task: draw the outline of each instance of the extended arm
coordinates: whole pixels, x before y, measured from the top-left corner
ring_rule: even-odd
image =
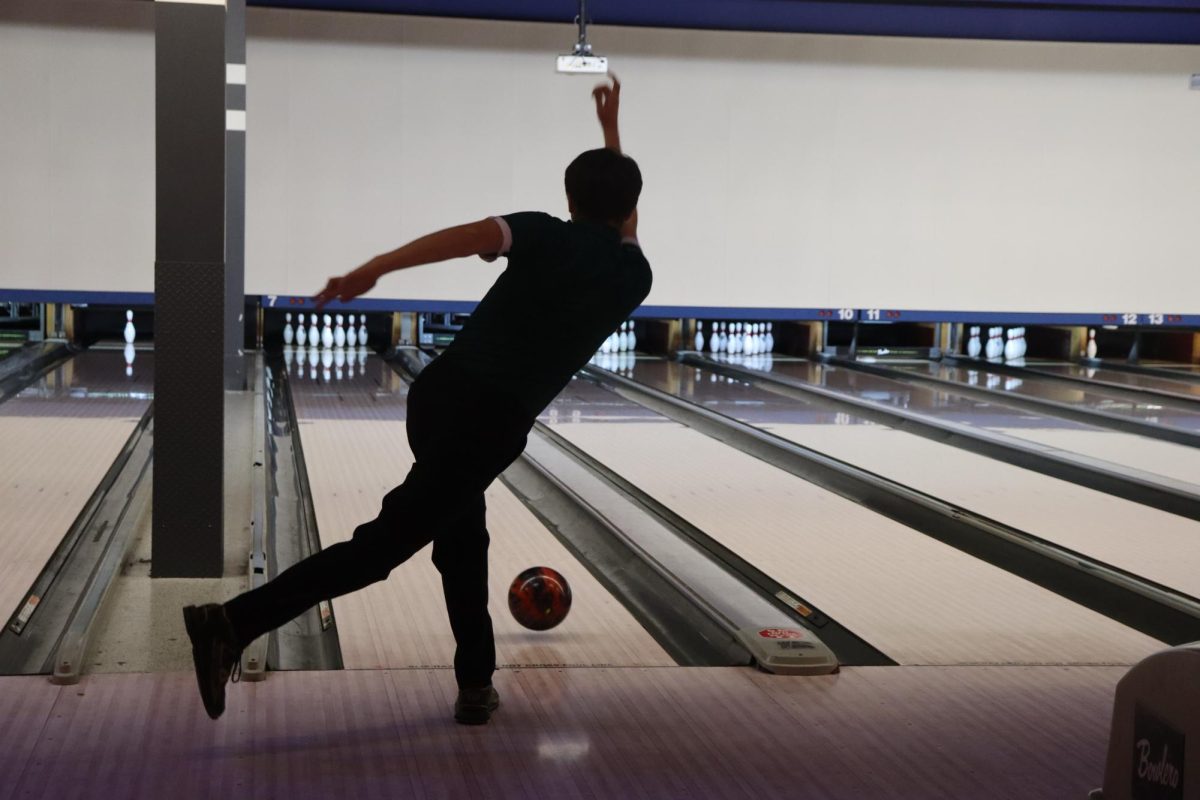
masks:
[[[315,298],[318,310],[332,300],[348,301],[369,291],[383,275],[403,269],[467,256],[497,254],[503,247],[503,233],[496,221],[491,218],[446,229],[419,238],[390,252],[377,256],[345,276],[331,278],[325,287]]]
[[[619,80],[615,76],[611,76],[613,85],[607,86],[602,84],[595,87],[592,94],[596,104],[596,112],[603,132],[605,147],[620,153],[621,149],[618,122],[621,85]]]
[[[612,86],[598,85],[593,91],[597,116],[603,132],[605,147],[621,154],[621,148],[618,122],[621,84],[615,75],[611,75]],[[636,240],[638,215],[636,208],[631,216],[622,224],[621,233],[623,238]]]

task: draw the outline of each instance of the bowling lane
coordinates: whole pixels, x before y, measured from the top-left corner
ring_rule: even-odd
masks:
[[[1182,380],[1193,382],[1200,378],[1200,364],[1194,364],[1164,361],[1140,361],[1138,366],[1155,369],[1166,370],[1177,374],[1176,380]]]
[[[800,359],[768,359],[752,358],[735,361],[747,368],[803,382],[887,407],[897,407],[947,421],[994,431],[1109,462],[1118,470],[1122,466],[1196,485],[1200,472],[1200,454],[1193,448],[1083,424],[1045,414],[1037,414],[1006,405],[1001,401],[984,401],[949,390],[943,390]]]
[[[728,381],[712,373],[671,361],[639,361],[632,376],[641,382],[873,472],[1070,549],[1196,597],[1200,597],[1200,573],[1193,568],[1200,560],[1200,523],[915,435],[869,422],[852,414],[840,413],[818,400],[807,402],[780,395],[763,386]]]
[[[999,390],[1021,396],[1064,403],[1086,409],[1124,416],[1140,421],[1194,433],[1200,432],[1200,405],[1182,403],[1176,404],[1151,396],[1135,400],[1127,393],[1113,393],[1100,383],[1092,386],[1040,377],[1032,369],[1020,378],[989,371],[986,365],[953,365],[934,362],[896,364],[894,368],[907,372],[961,383],[965,385]]]
[[[82,353],[53,369],[23,391],[0,404],[0,436],[4,456],[0,461],[0,602],[0,611],[6,619],[13,613],[109,469],[151,401],[153,385],[153,354],[139,352],[128,376],[121,351],[90,351]]]
[[[543,415],[543,422],[782,584],[788,586],[901,664],[967,664],[990,663],[1045,664],[1128,663],[1162,647],[1154,640],[702,434],[631,403],[587,380],[575,379]],[[823,413],[812,423],[829,426],[837,423],[839,414]]]
[[[1176,396],[1186,400],[1200,401],[1200,385],[1182,378],[1178,380],[1156,375],[1140,374],[1101,367],[1094,367],[1071,363],[1032,363],[1028,365],[1029,371],[1036,371],[1048,374],[1087,379],[1098,384],[1110,384],[1120,387],[1132,387],[1157,391]]]
[[[668,666],[676,663],[499,480],[487,492],[490,551],[490,607],[495,627],[498,663],[504,666],[556,665]],[[384,493],[403,481],[413,460],[404,434],[407,386],[385,362],[371,355],[362,364],[351,363],[349,377],[333,381],[314,380],[311,368],[303,378],[298,364],[290,376],[320,538],[325,546],[348,539],[356,525],[375,516]],[[455,647],[445,612],[440,580],[427,547],[394,571],[388,580],[333,601],[345,666],[353,669],[451,666]],[[533,632],[520,627],[507,611],[507,587],[513,576],[532,565],[546,565],[561,571],[571,584],[574,606],[564,623],[549,632]]]

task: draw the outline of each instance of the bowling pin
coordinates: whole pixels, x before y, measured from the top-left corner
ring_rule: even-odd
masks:
[[[632,353],[636,350],[637,340],[635,325],[632,319],[629,323],[628,345],[628,350]]]
[[[1027,350],[1027,343],[1025,337],[1025,329],[1023,326],[1018,329],[1017,340],[1018,348],[1018,352],[1017,356],[1019,359],[1023,359]]]
[[[358,334],[355,325],[355,315],[349,315],[348,320],[348,325],[346,331],[346,343],[347,347],[354,349],[357,345]]]
[[[298,326],[295,335],[296,343],[301,347],[305,347],[307,340],[307,332],[305,324],[305,314],[299,314],[298,319]]]
[[[1090,359],[1094,359],[1097,357],[1098,349],[1095,338],[1096,333],[1095,329],[1089,329],[1088,336],[1089,336],[1086,348],[1086,357]]]
[[[767,353],[773,353],[775,343],[772,331],[773,323],[769,321],[766,325],[766,333],[764,345],[764,348]]]
[[[728,347],[727,322],[722,322],[718,324],[720,328],[719,333],[719,341],[718,352],[728,352]]]
[[[1006,340],[1004,347],[1004,356],[1006,360],[1015,360],[1017,356],[1018,348],[1016,341],[1016,329],[1009,329],[1005,332]]]
[[[988,331],[988,339],[984,350],[985,356],[989,359],[994,359],[998,357],[1000,353],[999,344],[999,340],[997,334],[997,328],[991,327]]]
[[[360,325],[358,339],[359,346],[364,348],[364,353],[363,357],[365,360],[365,348],[368,346],[368,334],[365,314],[360,316]]]
[[[126,310],[126,322],[123,333],[125,342],[128,344],[132,344],[135,340],[136,336],[136,331],[133,322],[133,314],[132,310]]]
[[[982,345],[980,339],[980,326],[972,326],[970,329],[970,336],[967,345],[967,353],[969,357],[977,359],[982,349]]]
[[[696,333],[694,341],[694,349],[698,352],[702,352],[704,348],[703,321],[697,321],[696,326]]]
[[[719,341],[718,324],[715,322],[710,323],[710,328],[708,342],[708,348],[711,353],[718,353]]]
[[[324,348],[331,348],[334,343],[334,336],[332,326],[332,316],[326,313],[323,317],[323,327],[321,333],[321,343]]]
[[[347,341],[346,334],[344,327],[344,319],[343,315],[339,314],[336,317],[336,327],[334,331],[334,342],[335,346],[340,348],[345,347]]]
[[[292,316],[290,312],[285,314],[286,323],[283,332],[283,340],[286,345],[291,345],[294,340],[295,333],[292,326]]]
[[[319,347],[321,340],[321,334],[318,325],[317,313],[310,314],[310,325],[308,337],[308,343],[314,350]]]

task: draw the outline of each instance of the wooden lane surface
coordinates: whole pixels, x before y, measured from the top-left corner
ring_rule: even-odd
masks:
[[[509,490],[497,481],[486,493],[490,536],[490,608],[496,634],[498,664],[506,665],[673,665],[674,661],[607,590],[571,555]],[[372,390],[368,380],[350,384],[315,385],[297,381],[295,395],[307,468],[322,543],[326,546],[349,538],[357,524],[374,516],[385,493],[403,480],[413,460],[405,435],[403,386],[394,386],[394,391]],[[334,601],[345,666],[352,668],[449,666],[452,662],[454,646],[445,611],[439,575],[432,564],[429,546],[394,571],[388,580]],[[564,623],[551,631],[535,632],[521,628],[508,611],[507,592],[510,581],[522,570],[533,565],[549,565],[562,573],[571,585],[573,606]],[[367,365],[370,376],[380,376],[389,367],[372,359]]]
[[[851,415],[834,416],[825,409],[780,396],[761,387],[704,380],[712,374],[669,362],[644,361],[638,364],[637,377],[641,381],[785,438],[1071,549],[1188,594],[1200,598],[1200,573],[1190,567],[1200,561],[1200,522],[1174,515],[886,426],[865,423]],[[852,424],[827,424],[835,418]]]
[[[1181,517],[899,431],[873,426],[840,426],[773,424],[762,426],[771,432],[1081,553],[1191,595],[1200,598],[1200,573],[1193,566],[1200,562],[1200,522]]]
[[[1193,484],[1195,492],[1200,493],[1200,449],[1121,432],[1036,428],[996,428],[1001,433],[1030,440],[1071,452],[1079,453],[1115,464],[1134,468],[1142,471]]]
[[[1130,664],[1161,647],[1161,643],[779,469],[676,423],[585,422],[555,424],[554,429],[695,525],[813,603],[902,664]]]
[[[118,353],[85,353],[75,358],[91,371],[90,376],[73,361],[55,370],[27,392],[0,404],[0,438],[4,454],[0,461],[0,544],[0,614],[6,620],[13,613],[116,458],[150,401],[126,390],[123,356]],[[131,382],[140,389],[149,389],[144,378]],[[72,389],[80,389],[80,396],[72,397]]]
[[[1133,434],[1112,431],[1099,427],[1084,429],[1077,423],[1063,421],[1048,413],[1039,415],[1012,408],[1008,419],[1023,417],[1041,418],[1038,423],[1023,427],[1018,424],[1006,424],[987,410],[972,418],[965,405],[955,409],[942,409],[950,420],[979,427],[1139,470],[1198,485],[1200,492],[1200,450]],[[784,361],[773,364],[774,372],[843,393],[851,392],[862,399],[868,390],[873,391],[877,404],[888,405],[878,397],[885,392],[895,401],[916,399],[915,412],[937,415],[939,411],[939,397],[955,394],[954,388],[934,389],[922,385],[836,367],[829,368],[809,361]],[[1004,397],[983,405],[1004,407]],[[963,397],[971,405],[980,406],[982,402]]]
[[[366,670],[274,673],[265,683],[231,685],[226,715],[215,723],[204,716],[191,673],[92,675],[74,687],[51,687],[41,678],[0,678],[0,765],[5,769],[0,800],[68,800],[95,797],[221,798],[225,797],[354,798],[697,798],[795,797],[810,800],[918,799],[1043,800],[1082,797],[1101,780],[1113,690],[1124,669],[1108,667],[851,667],[834,676],[789,679],[736,668],[614,668],[514,670],[497,673],[503,705],[489,726],[463,727],[452,722],[453,678],[442,670]]]

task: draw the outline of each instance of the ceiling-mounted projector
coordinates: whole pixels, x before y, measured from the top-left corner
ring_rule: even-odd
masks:
[[[579,36],[571,54],[558,55],[556,68],[558,73],[575,74],[606,74],[608,70],[608,59],[603,56],[595,55],[587,39],[587,30],[588,20],[586,8],[586,0],[579,0],[578,15],[575,19],[579,29]]]

